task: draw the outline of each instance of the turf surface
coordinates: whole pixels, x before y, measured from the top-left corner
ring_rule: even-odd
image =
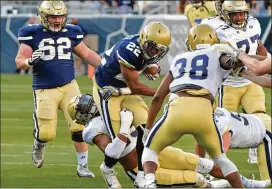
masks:
[[[1,187],[8,188],[92,188],[96,187],[105,188],[106,185],[100,172],[99,166],[103,159],[102,153],[95,147],[89,146],[89,168],[95,173],[96,178],[92,179],[86,178],[79,178],[76,174],[76,165],[77,163],[75,151],[73,147],[68,129],[61,112],[59,112],[59,117],[56,140],[49,143],[46,148],[44,165],[41,169],[37,169],[32,163],[31,158],[31,146],[33,142],[33,123],[32,119],[33,105],[32,89],[31,87],[32,77],[27,75],[11,75],[1,74]],[[259,179],[259,172],[256,165],[251,165],[246,162],[247,158],[248,150],[237,149],[239,150],[231,150],[228,155],[236,164],[243,175],[249,177],[253,174]],[[86,77],[76,77],[82,93],[92,93],[92,81]],[[191,136],[185,136],[174,146],[179,147],[188,152],[193,152],[193,140]],[[121,167],[117,164],[118,177],[123,187],[133,187],[133,185],[123,172]],[[271,116],[271,90],[265,88],[267,113]],[[159,86],[160,80],[152,82],[142,78],[148,85],[155,87]],[[144,98],[149,106],[151,98]]]

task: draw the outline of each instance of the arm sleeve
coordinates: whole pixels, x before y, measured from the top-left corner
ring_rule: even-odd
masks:
[[[23,26],[25,27],[21,27],[18,32],[18,40],[20,44],[23,43],[32,47],[33,49],[34,30],[33,32],[33,29],[30,27],[32,26]]]
[[[80,27],[76,25],[72,25],[71,27],[71,31],[68,31],[72,33],[71,34],[70,39],[72,43],[72,48],[76,47],[81,41],[82,43],[82,41],[84,37],[84,35]],[[70,30],[69,28],[68,30]]]

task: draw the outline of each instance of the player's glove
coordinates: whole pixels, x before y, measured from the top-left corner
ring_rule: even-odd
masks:
[[[152,75],[153,74],[144,74],[146,78],[147,77],[149,80],[153,81],[159,78],[159,77],[161,70],[160,66],[158,66],[158,72],[157,73]]]
[[[144,132],[143,134],[142,141],[144,145],[145,143],[149,133],[150,129],[148,129],[144,128],[143,131]]]
[[[33,66],[37,64],[41,58],[41,57],[43,54],[43,50],[37,49],[39,50],[34,51],[32,55],[28,60],[27,58],[27,64],[32,67]]]
[[[120,88],[118,88],[110,86],[106,86],[104,87],[103,87],[101,91],[102,95],[102,99],[106,101],[112,96],[117,96],[121,95],[121,91]]]
[[[243,67],[239,67],[232,70],[232,75],[237,77],[240,76],[241,73],[245,70],[247,70],[247,67],[245,66],[241,66]]]

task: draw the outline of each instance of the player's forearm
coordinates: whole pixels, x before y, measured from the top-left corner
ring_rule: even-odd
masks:
[[[271,88],[272,84],[270,83],[272,83],[271,79],[271,75],[267,75],[257,76],[254,74],[248,71],[243,71],[240,75],[245,78],[263,87]]]
[[[135,83],[133,84],[128,84],[129,87],[133,95],[134,94],[135,94],[147,96],[154,96],[155,92],[156,94],[156,89],[152,88],[151,88],[148,86],[141,83]]]
[[[260,75],[265,74],[271,72],[271,56],[267,57],[257,55],[253,55],[249,56],[245,53],[243,52],[241,52],[239,56],[239,60],[243,61],[242,62],[248,69],[249,70],[255,73],[256,75]]]
[[[95,52],[91,50],[89,50],[87,54],[87,56],[83,57],[86,62],[90,65],[96,68],[97,67],[101,64],[101,57]]]
[[[15,59],[16,65],[18,69],[29,70],[31,67],[26,63],[28,60],[28,58],[20,57],[17,56]]]

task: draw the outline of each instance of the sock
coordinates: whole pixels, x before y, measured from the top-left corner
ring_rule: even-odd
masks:
[[[78,165],[85,163],[87,164],[88,158],[88,151],[84,152],[77,152],[77,155]]]

